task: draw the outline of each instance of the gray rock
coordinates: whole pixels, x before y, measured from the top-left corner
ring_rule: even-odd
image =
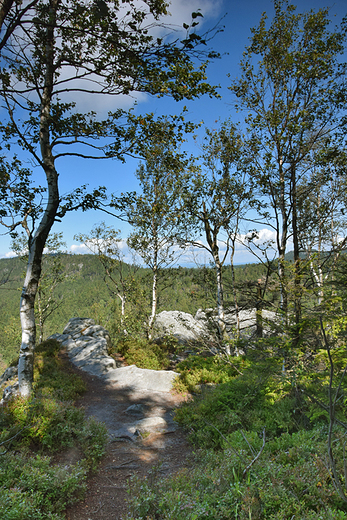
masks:
[[[170,392],[172,389],[172,385],[173,381],[178,374],[173,371],[142,369],[132,365],[130,366],[122,367],[110,370],[104,375],[104,379],[108,382],[111,382],[115,384],[120,388],[125,388],[131,391],[164,392]]]
[[[120,428],[113,431],[110,438],[110,442],[114,442],[120,439],[128,439],[134,441],[143,434],[148,433],[164,433],[171,432],[175,431],[176,427],[168,424],[164,418],[160,416],[155,416],[151,417],[147,417],[138,421],[131,423],[125,424]]]
[[[255,334],[256,328],[256,308],[244,310],[239,310],[240,330],[242,337],[248,338]],[[218,317],[217,309],[207,309],[205,310],[199,309],[194,318],[199,322],[205,324],[205,327],[209,323],[216,326]],[[234,308],[225,309],[225,323],[227,332],[232,338],[237,322],[236,312]],[[262,310],[263,328],[264,334],[269,334],[271,331],[271,326],[276,324],[277,318],[274,312]]]
[[[160,342],[167,336],[172,336],[181,344],[187,344],[196,343],[210,339],[210,332],[204,323],[195,319],[191,314],[178,311],[163,311],[156,316],[153,332],[153,340]]]
[[[93,375],[104,378],[106,382],[112,383],[116,385],[120,388],[124,388],[142,392],[170,392],[172,388],[172,383],[177,374],[173,371],[141,369],[134,365],[126,367],[117,367],[117,363],[113,358],[108,355],[109,335],[107,331],[100,326],[95,324],[94,320],[83,318],[72,318],[61,335],[54,334],[51,338],[59,342],[67,351],[71,362],[81,369]]]
[[[163,432],[168,430],[168,425],[166,421],[163,417],[158,416],[154,417],[148,417],[141,420],[135,423],[134,428],[135,426],[135,430],[141,433],[150,432]]]
[[[0,378],[0,386],[1,386],[7,381],[17,376],[18,371],[18,367],[8,367]]]
[[[135,404],[130,406],[125,410],[126,415],[127,414],[132,415],[143,415],[144,413],[144,406],[141,404]]]
[[[95,326],[95,321],[92,319],[75,317],[77,318],[74,318],[70,319],[67,325],[64,329],[63,334],[73,335],[76,334],[81,335],[88,327],[92,327]]]
[[[115,360],[108,355],[108,348],[110,344],[110,338],[108,333],[103,327],[96,325],[94,320],[86,318],[72,318],[67,325],[61,335],[55,334],[48,339],[54,339],[60,343],[62,347],[66,348],[70,359],[76,366],[93,375],[102,376],[110,370],[117,368],[117,364]]]
[[[0,404],[3,404],[11,398],[19,395],[19,385],[18,381],[12,385],[10,385],[4,389],[2,400],[1,399]]]

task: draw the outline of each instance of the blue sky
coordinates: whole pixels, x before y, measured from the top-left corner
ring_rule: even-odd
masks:
[[[239,72],[239,61],[251,35],[250,28],[258,25],[262,12],[266,11],[270,20],[273,13],[273,1],[266,0],[172,0],[170,23],[181,26],[184,21],[189,21],[190,13],[200,8],[204,16],[201,27],[202,31],[212,26],[224,17],[221,23],[225,26],[224,32],[217,34],[210,45],[223,56],[210,65],[207,71],[210,84],[220,84],[219,92],[222,99],[211,99],[206,97],[190,102],[176,103],[169,99],[159,99],[144,95],[139,96],[137,100],[136,113],[154,112],[156,115],[180,113],[184,104],[188,106],[187,117],[196,122],[203,120],[206,127],[214,128],[219,120],[236,117],[232,107],[233,99],[228,87],[230,80],[227,76],[236,77]],[[113,160],[98,161],[62,158],[58,160],[57,166],[60,176],[60,192],[64,194],[83,184],[88,184],[90,188],[105,185],[110,193],[118,194],[136,189],[137,185],[134,173],[138,164],[138,160],[128,160],[125,165]],[[105,219],[107,225],[120,229],[124,240],[131,229],[125,224],[100,212],[91,211],[86,213],[76,212],[67,215],[62,222],[54,225],[53,231],[62,232],[69,251],[78,252],[85,252],[72,237],[77,233],[88,233],[94,224]],[[347,13],[346,0],[334,0],[331,4],[330,17],[337,25]],[[294,2],[298,7],[298,11],[306,11],[312,8],[316,9],[327,6],[329,0],[301,0]],[[102,112],[111,109],[104,99],[93,103],[87,98],[77,100],[81,105]],[[11,256],[10,240],[8,236],[1,235],[0,240],[0,257]],[[237,264],[254,260],[240,248],[235,259]],[[125,97],[118,101],[118,106],[130,108],[134,100]],[[192,153],[199,154],[199,150],[192,142],[187,145]],[[33,174],[38,179],[42,177],[41,173],[37,167]]]

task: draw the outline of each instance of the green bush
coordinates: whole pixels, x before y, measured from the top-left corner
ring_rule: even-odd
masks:
[[[87,419],[83,411],[74,407],[71,401],[86,389],[82,379],[74,374],[62,361],[59,356],[59,345],[54,341],[47,341],[37,347],[34,370],[35,382],[32,395],[28,400],[20,397],[9,400],[0,410],[0,444],[3,450],[0,468],[0,517],[9,520],[45,519],[64,520],[63,509],[83,496],[87,473],[96,469],[98,463],[104,453],[107,440],[107,429],[103,424],[91,419]],[[74,466],[61,466],[53,463],[48,455],[55,452],[62,451],[69,447],[76,447],[81,453],[82,460]],[[36,455],[31,454],[34,448]]]
[[[73,401],[79,396],[83,394],[86,389],[85,383],[81,377],[76,375],[72,370],[69,365],[65,364],[59,356],[60,348],[60,344],[54,340],[48,340],[37,346],[35,352],[34,375],[34,382],[33,389],[36,397],[52,397],[59,400],[66,401]]]
[[[190,431],[192,441],[203,447],[220,447],[222,440],[220,432],[225,435],[241,428],[259,433],[265,428],[270,436],[274,436],[286,431],[291,432],[296,431],[301,427],[304,411],[295,390],[290,381],[281,375],[281,362],[273,359],[266,363],[250,364],[246,366],[242,375],[238,375],[230,378],[229,382],[221,384],[213,388],[205,388],[203,392],[177,410],[175,416],[176,420]]]
[[[168,479],[161,478],[158,470],[144,480],[135,477],[131,480],[129,489],[131,512],[130,519],[140,519],[211,520],[229,520],[233,518],[240,520],[281,520],[295,518],[302,520],[347,519],[346,510],[337,497],[328,471],[325,465],[324,454],[326,450],[326,432],[321,429],[290,434],[286,434],[267,442],[259,460],[253,464],[247,473],[243,476],[243,471],[252,461],[262,445],[262,441],[255,432],[234,432],[228,436],[228,446],[220,451],[199,450],[194,461],[190,461],[188,469],[183,470]]]
[[[187,359],[179,363],[174,370],[181,375],[174,380],[174,387],[177,391],[182,393],[187,392],[195,392],[204,384],[219,384],[228,382],[235,378],[243,369],[247,367],[248,363],[244,358],[229,358],[228,362],[218,356],[204,357],[197,355],[190,355]]]
[[[26,520],[31,518],[37,520],[45,519],[64,520],[63,512],[67,505],[83,498],[86,488],[85,482],[87,471],[83,464],[77,464],[71,467],[52,465],[50,457],[38,455],[32,456],[21,453],[8,453],[1,458],[0,473],[0,517],[7,520]]]
[[[169,366],[170,362],[168,355],[168,350],[165,345],[159,345],[141,337],[131,337],[124,339],[117,344],[117,352],[124,356],[125,360],[129,365],[133,364],[140,368],[158,370],[165,369]]]

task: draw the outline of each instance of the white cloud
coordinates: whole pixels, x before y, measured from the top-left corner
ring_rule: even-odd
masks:
[[[216,18],[221,14],[222,0],[171,0],[168,10],[171,15],[168,20],[171,23],[181,27],[183,23],[189,23],[191,19],[191,13],[200,11],[203,17],[198,17],[199,27],[202,27],[207,20],[211,18]]]
[[[73,254],[90,254],[90,250],[83,244],[72,244],[70,248],[70,252]]]
[[[3,255],[1,255],[1,258],[12,258],[16,256],[16,253],[14,251],[10,251],[8,252]]]

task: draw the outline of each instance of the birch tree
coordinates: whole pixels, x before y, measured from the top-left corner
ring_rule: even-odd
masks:
[[[218,130],[207,130],[203,146],[202,167],[190,180],[189,188],[185,194],[185,210],[195,224],[198,232],[189,242],[195,247],[206,250],[211,255],[215,270],[216,290],[216,299],[218,318],[218,328],[220,339],[227,339],[224,311],[223,276],[223,266],[227,260],[233,261],[236,243],[238,239],[241,219],[252,203],[253,197],[252,182],[249,172],[248,158],[245,152],[243,137],[234,124],[227,120]],[[200,232],[203,240],[198,239]]]
[[[62,233],[53,233],[48,236],[46,241],[44,253],[45,253],[42,264],[42,270],[37,289],[37,294],[35,302],[35,318],[38,323],[39,329],[39,342],[41,343],[44,339],[44,331],[45,325],[48,319],[63,303],[63,299],[62,295],[58,296],[56,289],[61,283],[71,277],[62,261],[62,256],[65,251],[61,248],[66,248],[66,244],[63,240]],[[11,246],[13,250],[23,261],[26,265],[28,258],[28,243],[27,238],[23,233],[17,237],[13,239]]]
[[[121,245],[122,240],[120,236],[120,231],[106,225],[104,221],[99,224],[96,224],[88,234],[78,234],[73,237],[88,248],[92,253],[97,255],[104,270],[104,280],[112,296],[119,299],[121,306],[121,325],[125,328],[126,310],[126,306],[130,298],[134,296],[135,288],[135,274],[138,269],[138,265],[134,262],[130,265],[125,264],[125,257],[122,252]],[[124,328],[124,333],[127,334],[127,330]]]
[[[171,121],[163,117],[154,134],[149,139],[143,161],[135,173],[139,182],[141,193],[128,193],[119,198],[113,198],[112,206],[123,210],[126,219],[134,229],[127,240],[129,247],[135,251],[152,272],[151,297],[151,312],[148,323],[148,335],[151,339],[153,325],[157,311],[158,295],[158,284],[167,269],[176,263],[186,243],[190,228],[190,223],[183,211],[183,204],[182,195],[185,191],[189,176],[194,169],[194,161],[183,152],[179,150],[183,137],[181,125],[183,119]]]
[[[311,167],[306,179],[298,188],[298,215],[300,224],[299,233],[300,248],[305,254],[306,259],[317,294],[317,303],[320,308],[323,304],[327,282],[333,280],[339,259],[346,246],[347,240],[345,207],[346,209],[346,186],[345,175],[346,157],[345,152],[341,151],[331,157],[326,151],[330,149],[326,143],[324,155],[313,153],[311,160]]]
[[[236,97],[236,108],[246,112],[245,121],[254,146],[256,179],[261,190],[271,209],[263,213],[262,223],[266,222],[275,231],[278,260],[278,272],[281,290],[281,309],[286,316],[288,307],[286,283],[285,256],[289,240],[292,239],[294,247],[295,282],[297,295],[294,314],[296,323],[300,320],[300,263],[298,237],[297,191],[303,173],[302,166],[317,143],[338,126],[338,115],[335,101],[339,90],[338,73],[338,56],[343,51],[344,37],[343,32],[329,31],[328,8],[301,14],[296,12],[296,7],[285,0],[274,0],[275,15],[268,24],[266,13],[262,15],[259,25],[252,29],[251,43],[245,50],[244,57],[240,63],[241,73],[240,78],[233,80],[230,88]]]
[[[198,53],[197,46],[204,39],[196,34],[195,29],[200,13],[193,13],[192,25],[186,27],[186,35],[182,41],[154,37],[151,32],[156,25],[163,27],[160,18],[167,14],[167,4],[162,0],[147,0],[140,4],[127,0],[121,3],[104,0],[91,0],[84,3],[74,0],[42,0],[32,4],[26,14],[25,30],[20,25],[15,27],[1,54],[0,87],[1,105],[4,115],[0,128],[7,146],[21,147],[36,167],[41,168],[45,179],[45,196],[34,219],[28,240],[29,254],[27,270],[20,303],[22,338],[18,369],[20,394],[30,396],[33,376],[33,360],[36,337],[34,310],[38,284],[40,277],[43,251],[49,233],[56,219],[61,218],[70,210],[79,208],[86,209],[96,207],[95,197],[79,188],[64,201],[59,190],[59,158],[70,156],[93,159],[117,158],[123,160],[126,154],[140,153],[145,144],[139,136],[145,116],[127,123],[124,111],[117,110],[101,121],[94,112],[79,112],[72,98],[83,92],[95,96],[108,95],[110,100],[114,96],[142,92],[159,96],[168,95],[177,100],[195,97],[205,93],[215,95],[215,90],[206,81],[206,63],[196,64],[193,59]],[[18,221],[8,224],[12,232],[19,225]],[[9,178],[5,184],[5,190],[12,183]],[[1,219],[12,218],[5,212]],[[98,190],[93,195],[100,196],[103,190]]]

